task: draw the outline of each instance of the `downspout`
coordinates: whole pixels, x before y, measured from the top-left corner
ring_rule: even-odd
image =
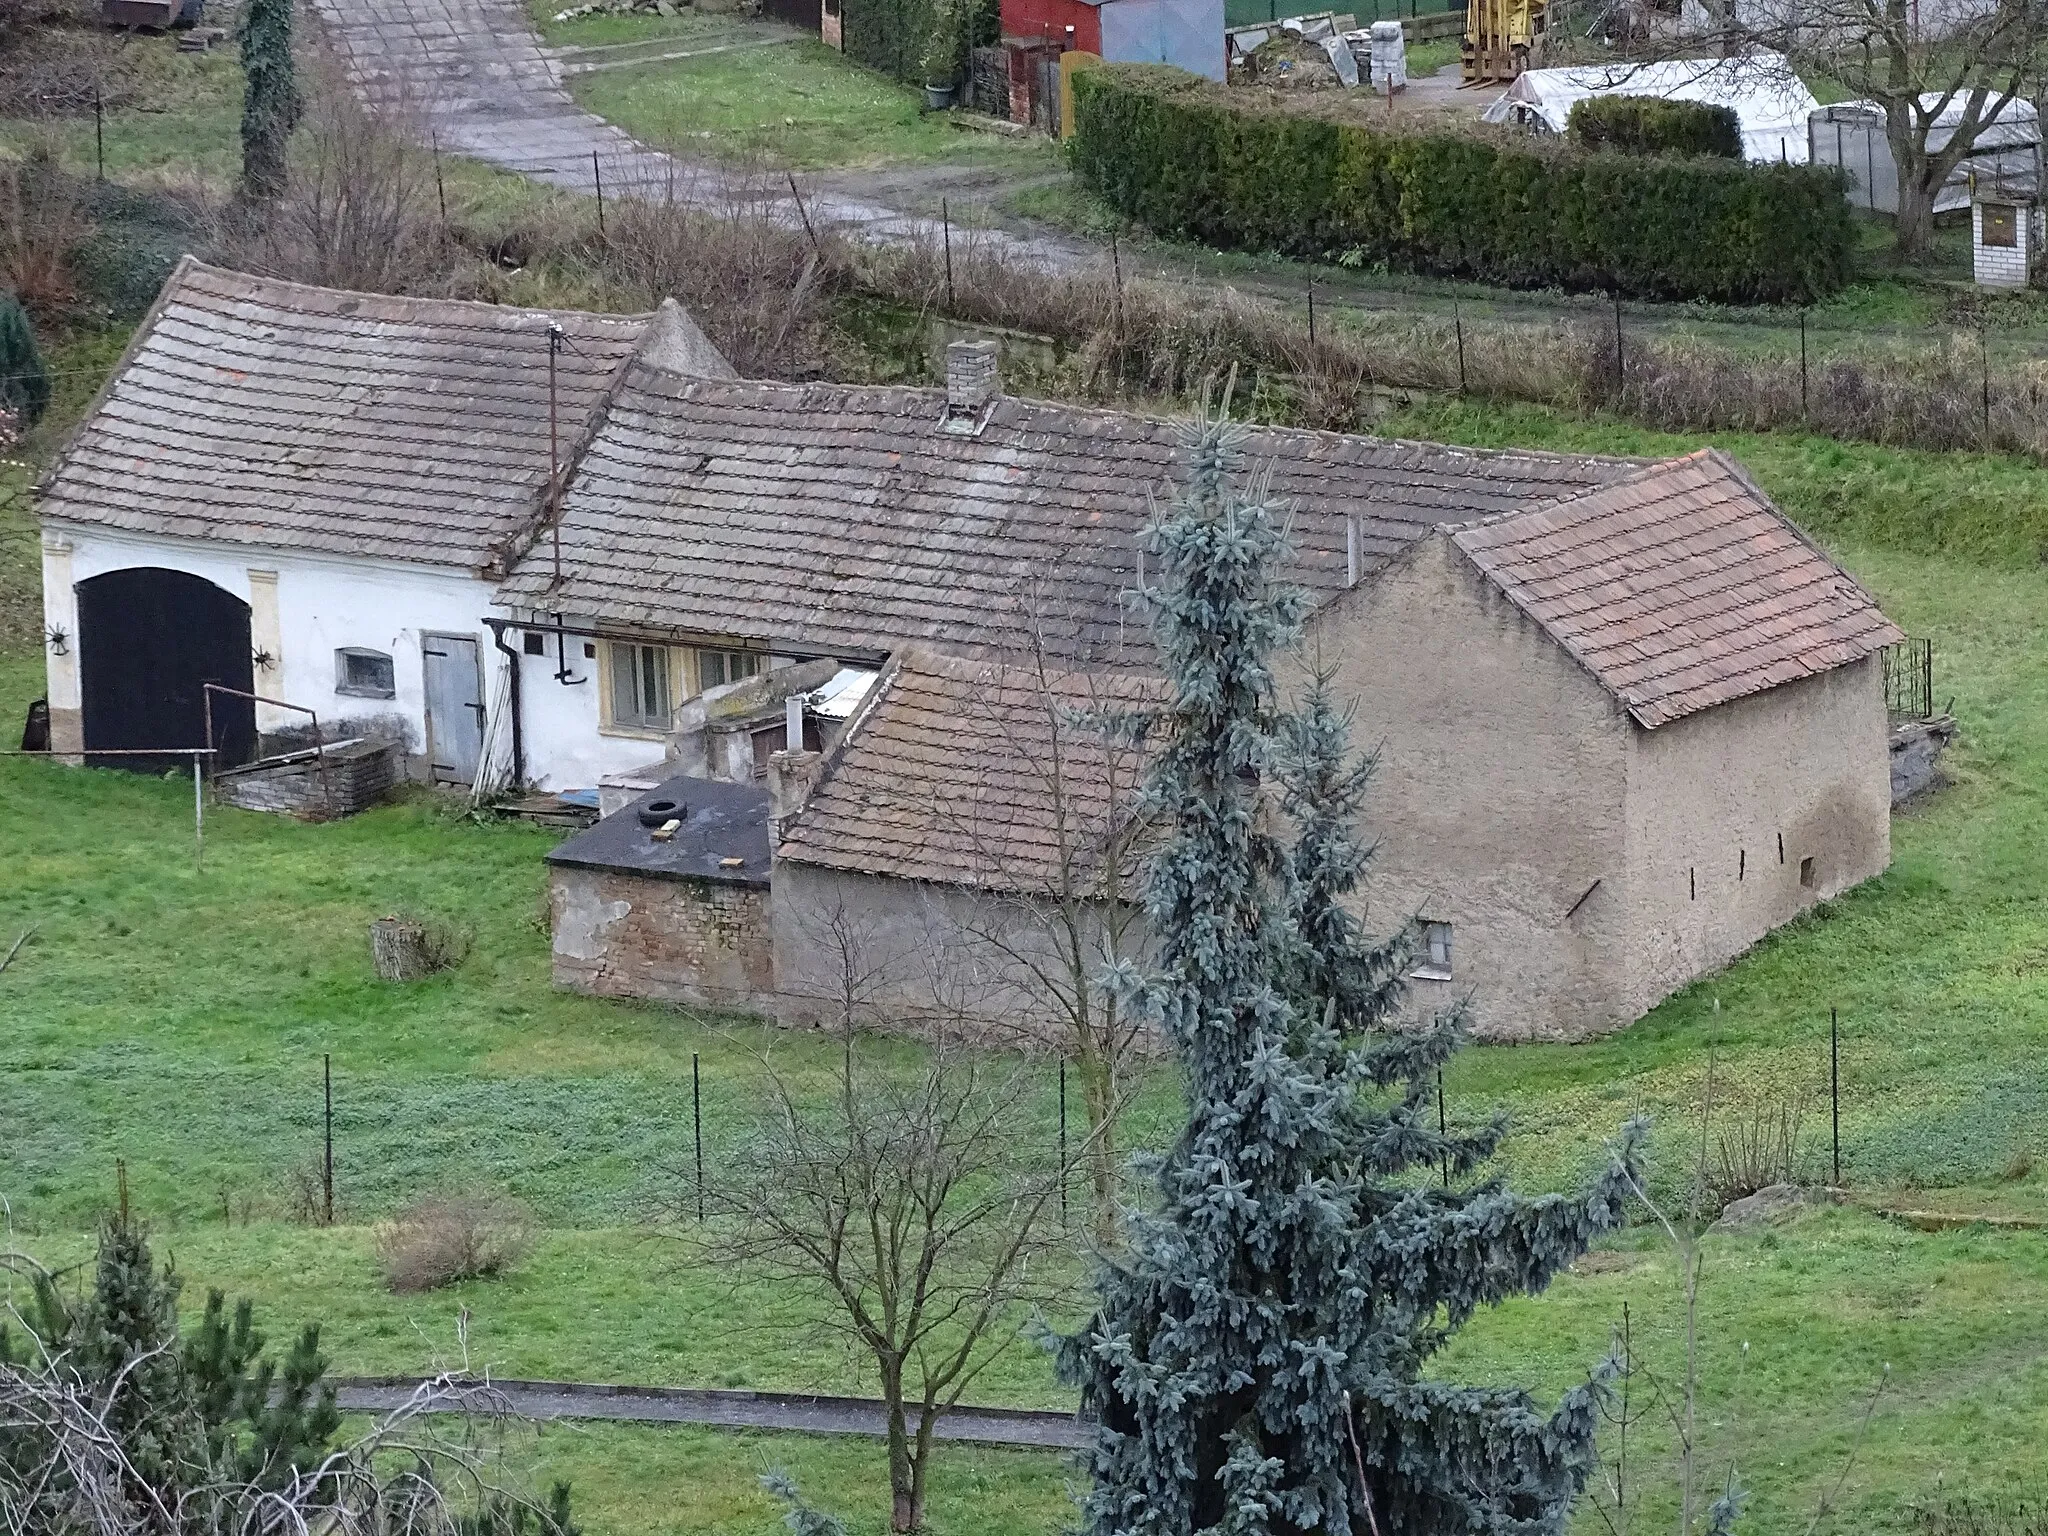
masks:
[[[508,704],[510,714],[513,786],[522,789],[526,782],[522,711],[522,658],[520,653],[506,643],[505,634],[509,621],[487,618],[483,620],[493,633],[495,648],[510,658]]]

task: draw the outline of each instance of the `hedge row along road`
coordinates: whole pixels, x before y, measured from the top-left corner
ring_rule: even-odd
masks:
[[[1076,173],[1117,210],[1157,232],[1213,245],[1521,286],[1606,290],[1659,299],[1703,298],[1726,303],[1806,303],[1837,291],[1848,280],[1854,239],[1850,210],[1839,174],[1819,167],[1746,164],[1719,158],[1590,153],[1534,140],[1454,132],[1389,132],[1312,109],[1289,111],[1247,104],[1241,94],[1159,66],[1113,66],[1076,77]]]

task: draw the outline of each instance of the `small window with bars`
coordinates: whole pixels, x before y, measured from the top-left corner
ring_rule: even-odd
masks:
[[[670,654],[667,647],[650,644],[614,641],[608,642],[610,725],[618,729],[663,732],[671,725]]]

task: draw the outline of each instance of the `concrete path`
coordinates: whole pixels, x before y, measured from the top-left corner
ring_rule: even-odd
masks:
[[[786,189],[657,150],[577,105],[562,83],[565,63],[583,62],[586,54],[543,47],[519,0],[313,0],[361,95],[412,116],[422,139],[534,180],[587,194],[658,197],[715,209],[757,199],[795,227],[801,215]],[[1009,174],[982,166],[910,165],[837,171],[800,178],[806,211],[813,220],[838,224],[879,245],[938,239],[942,196],[957,209],[991,205],[1019,183]],[[1219,255],[1124,252],[1125,276],[1161,276],[1256,293],[1287,303],[1301,300],[1303,283],[1295,276],[1247,271]],[[991,252],[1060,272],[1107,262],[1108,251],[1093,242],[1012,220],[1006,228],[979,228],[973,238]],[[1367,310],[1448,315],[1455,300],[1447,293],[1419,294],[1325,269],[1317,275],[1318,300]],[[1466,295],[1466,323],[1480,319],[1541,324],[1593,315],[1593,304],[1548,296]],[[1410,87],[1413,107],[1448,101],[1461,111],[1478,111],[1491,92],[1459,92],[1455,64]],[[1689,307],[1631,306],[1630,325],[1643,331],[1698,327]],[[749,23],[754,36],[770,35],[773,23]]]
[[[733,198],[765,195],[730,173],[652,148],[577,105],[563,85],[560,63],[542,44],[517,0],[315,0],[316,9],[358,92],[372,105],[406,114],[440,147],[547,184],[589,194],[601,185],[606,196],[664,197],[707,206],[728,206]],[[832,186],[805,197],[814,219],[857,227],[866,238],[885,243],[935,237],[936,221],[861,194],[857,180],[842,173]],[[1087,241],[995,231],[979,238],[1013,256],[1063,270],[1097,255]],[[799,211],[786,192],[764,198],[794,223]]]
[[[669,1423],[880,1437],[886,1433],[886,1409],[879,1400],[724,1390],[641,1387],[494,1379],[484,1384],[511,1411],[526,1418]],[[1071,1413],[963,1406],[941,1419],[934,1438],[960,1442],[1032,1448],[1075,1449],[1088,1444],[1091,1430]],[[425,1379],[394,1377],[338,1380],[338,1405],[348,1411],[386,1412],[406,1404]]]

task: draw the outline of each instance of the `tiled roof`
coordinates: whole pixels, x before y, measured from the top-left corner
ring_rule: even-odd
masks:
[[[156,534],[483,569],[538,513],[549,464],[548,325],[560,323],[567,338],[557,362],[557,415],[564,458],[583,438],[627,357],[656,342],[682,366],[691,366],[701,337],[680,311],[626,317],[343,292],[214,269],[187,258],[174,273],[111,382],[43,483],[44,517]]]
[[[1647,729],[1782,683],[1840,667],[1904,638],[1865,591],[1790,525],[1733,460],[1717,450],[1704,450],[1555,504],[1457,529],[1450,536],[1484,575],[1586,667]]]
[[[1163,694],[1164,682],[1119,674],[1043,671],[1034,664],[947,656],[919,648],[907,651],[876,687],[800,814],[784,828],[778,859],[847,870],[1020,893],[1082,895],[1100,893],[1105,853],[1121,844],[1121,868],[1131,874],[1127,814],[1141,764],[1138,748],[1117,746],[1085,717],[1138,706]]]
[[[636,363],[569,488],[560,531],[565,580],[553,588],[551,550],[536,549],[499,590],[506,605],[840,655],[866,655],[904,643],[1023,652],[1034,628],[1053,655],[1094,664],[1146,664],[1149,614],[1131,599],[1139,577],[1136,533],[1175,488],[1185,456],[1179,424],[1138,414],[1002,397],[974,433],[945,430],[942,391],[896,387],[710,381]],[[1259,429],[1245,433],[1244,460],[1288,507],[1296,558],[1288,574],[1320,597],[1345,586],[1353,538],[1361,577],[1436,525],[1519,508],[1621,478],[1640,461],[1470,449],[1301,430]]]

